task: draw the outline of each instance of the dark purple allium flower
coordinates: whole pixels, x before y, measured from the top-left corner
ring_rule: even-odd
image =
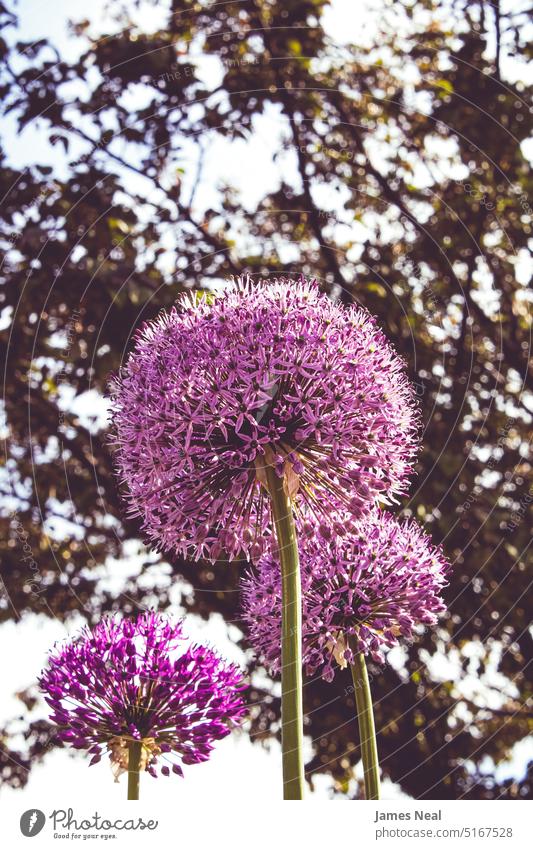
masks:
[[[344,308],[321,293],[315,281],[279,279],[254,283],[243,276],[218,298],[181,299],[178,307],[144,327],[124,368],[112,384],[114,437],[118,470],[126,489],[130,513],[141,518],[148,537],[157,548],[215,560],[223,550],[233,557],[239,550],[257,559],[270,526],[270,502],[263,484],[265,463],[275,464],[293,500],[296,515],[317,519],[326,537],[335,531],[328,506],[332,500],[350,515],[360,515],[377,496],[383,501],[404,491],[417,443],[418,418],[413,391],[399,359],[371,316],[360,307]]]
[[[410,638],[416,624],[433,625],[445,607],[439,594],[446,582],[447,561],[440,549],[432,545],[429,536],[413,521],[400,522],[386,512],[376,509],[357,522],[350,536],[325,541],[316,535],[300,535],[303,607],[303,661],[308,676],[320,672],[325,680],[332,681],[336,664],[342,667],[353,661],[352,647],[379,662],[384,662],[382,648],[397,645],[399,636]],[[281,580],[278,559],[267,553],[260,561],[255,572],[250,571],[243,581],[243,610],[250,640],[258,655],[272,673],[279,673],[281,632]]]
[[[215,741],[224,737],[242,721],[245,709],[241,693],[243,687],[239,668],[226,663],[207,647],[185,643],[180,622],[173,623],[159,613],[147,612],[134,620],[122,619],[116,615],[104,618],[92,631],[86,627],[77,638],[55,648],[40,679],[40,687],[53,711],[51,719],[60,726],[59,739],[79,749],[87,749],[93,756],[89,764],[97,763],[107,750],[116,777],[128,768],[128,743],[132,740],[142,741],[141,769],[157,777],[156,764],[163,775],[182,774],[181,764],[195,764],[208,759]]]

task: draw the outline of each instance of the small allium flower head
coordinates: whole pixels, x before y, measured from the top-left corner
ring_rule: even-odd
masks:
[[[124,368],[112,384],[114,437],[117,464],[131,514],[140,517],[149,540],[158,548],[190,556],[217,559],[223,550],[232,556],[241,551],[256,560],[271,526],[270,503],[265,490],[265,463],[274,465],[293,501],[295,513],[319,521],[325,537],[337,532],[330,521],[328,504],[333,500],[351,516],[359,516],[377,496],[385,502],[405,489],[417,443],[418,418],[414,394],[399,359],[369,313],[356,306],[343,308],[302,277],[298,282],[281,278],[272,282],[241,278],[218,298],[181,299],[179,306],[144,327]]]
[[[352,649],[370,656],[377,662],[384,662],[383,649],[397,645],[399,637],[411,638],[415,625],[433,625],[445,607],[439,593],[446,582],[447,560],[439,549],[433,546],[428,535],[413,521],[398,522],[392,515],[377,509],[355,523],[355,530],[348,537],[325,540],[317,535],[300,535],[303,600],[303,661],[308,676],[320,672],[325,680],[332,681],[336,666],[344,667],[353,660]],[[258,656],[273,675],[280,671],[281,617],[281,580],[278,559],[267,553],[260,561],[255,571],[250,571],[243,581],[243,611],[250,641]]]
[[[174,624],[162,615],[149,612],[141,615],[135,620],[122,619],[115,615],[103,619],[92,631],[86,627],[77,638],[55,648],[40,679],[40,687],[53,711],[50,719],[59,725],[58,738],[78,749],[86,749],[93,755],[90,764],[98,763],[104,753],[108,752],[115,777],[128,768],[128,745],[131,740],[142,741],[141,769],[157,777],[156,766],[163,775],[182,774],[181,764],[195,764],[208,759],[215,741],[224,737],[242,721],[245,710],[241,692],[243,688],[240,671],[234,666],[226,664],[211,649],[198,645],[185,643],[180,622]]]

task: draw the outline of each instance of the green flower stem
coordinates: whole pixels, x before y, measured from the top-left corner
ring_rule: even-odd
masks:
[[[130,741],[128,745],[128,800],[139,800],[140,766],[142,748],[142,743],[139,741]]]
[[[302,800],[304,791],[303,744],[302,650],[302,609],[299,558],[296,532],[290,499],[285,491],[283,479],[278,477],[273,466],[267,464],[265,468],[280,556],[282,587],[282,638],[281,643],[282,665],[282,755],[284,800]]]
[[[365,794],[367,800],[376,800],[380,798],[379,765],[370,685],[364,655],[358,652],[351,646],[354,656],[354,661],[351,668],[356,700],[361,749],[364,772]]]

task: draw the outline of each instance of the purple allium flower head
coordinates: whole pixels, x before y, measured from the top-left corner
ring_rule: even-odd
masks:
[[[243,720],[245,709],[241,693],[243,686],[239,669],[225,662],[209,648],[184,642],[181,622],[173,623],[160,614],[147,611],[134,620],[108,616],[91,630],[85,628],[78,637],[56,647],[38,683],[53,712],[50,719],[59,725],[58,738],[78,749],[87,749],[92,755],[91,764],[97,763],[105,752],[109,754],[115,777],[128,768],[128,743],[132,740],[142,741],[141,769],[157,777],[156,766],[164,776],[172,772],[182,776],[181,764],[195,764],[208,759],[215,741],[224,737]]]
[[[376,509],[356,522],[352,534],[326,541],[315,534],[300,534],[303,606],[303,661],[308,676],[320,672],[325,680],[332,681],[337,664],[342,667],[353,660],[351,647],[370,656],[377,662],[384,662],[383,648],[397,645],[399,635],[409,639],[416,624],[433,625],[445,607],[439,594],[446,581],[447,561],[440,549],[432,545],[429,537],[415,521],[399,521],[386,512]],[[279,562],[270,552],[261,559],[255,571],[250,571],[243,580],[243,613],[252,645],[271,673],[276,674],[280,668],[281,623],[281,583]]]
[[[254,283],[243,276],[219,297],[184,298],[177,307],[144,327],[120,375],[113,381],[113,432],[117,465],[131,514],[140,517],[150,542],[160,549],[216,560],[223,550],[233,557],[240,551],[256,560],[271,529],[270,502],[265,489],[265,463],[274,464],[293,500],[295,514],[318,520],[325,535],[333,533],[329,504],[333,501],[350,516],[360,516],[377,497],[384,502],[405,490],[417,444],[418,418],[414,394],[401,362],[371,316],[357,305],[346,308],[326,297],[314,281],[279,279]]]

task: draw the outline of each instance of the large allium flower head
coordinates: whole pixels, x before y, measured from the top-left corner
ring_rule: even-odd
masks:
[[[91,764],[97,763],[108,752],[115,777],[128,768],[128,745],[131,740],[142,741],[141,769],[153,775],[182,774],[182,764],[195,764],[208,759],[215,741],[224,737],[243,720],[245,709],[241,692],[243,688],[240,670],[226,663],[210,648],[189,643],[183,636],[181,622],[173,623],[161,614],[147,612],[134,620],[122,619],[116,615],[105,618],[91,630],[85,628],[78,637],[56,647],[49,657],[49,662],[40,679],[40,687],[53,711],[50,718],[59,726],[58,738],[76,748],[88,750],[92,755]]]
[[[348,536],[325,540],[317,535],[300,535],[303,607],[303,661],[308,676],[320,672],[325,680],[332,680],[336,668],[346,666],[353,658],[352,650],[369,655],[377,662],[384,662],[383,649],[395,646],[400,637],[410,638],[416,625],[433,625],[445,607],[439,592],[446,583],[448,562],[440,549],[432,545],[429,536],[412,519],[401,522],[386,512],[376,509],[355,523],[354,531]],[[260,658],[274,675],[280,668],[281,616],[281,583],[279,563],[275,555],[268,553],[263,556],[254,571],[250,570],[243,580],[243,613],[251,643]]]
[[[131,514],[141,517],[146,535],[157,548],[191,556],[216,559],[224,549],[231,557],[241,551],[257,560],[271,527],[270,503],[266,490],[265,463],[275,466],[293,500],[295,514],[318,522],[325,536],[337,532],[329,517],[332,500],[350,516],[360,516],[377,497],[385,503],[405,489],[417,443],[418,419],[415,397],[401,362],[371,316],[359,306],[345,308],[322,294],[317,284],[302,277],[297,281],[282,278],[254,283],[248,278],[240,278],[219,297],[183,298],[176,307],[145,326],[121,372],[113,382],[113,436],[117,465]]]

